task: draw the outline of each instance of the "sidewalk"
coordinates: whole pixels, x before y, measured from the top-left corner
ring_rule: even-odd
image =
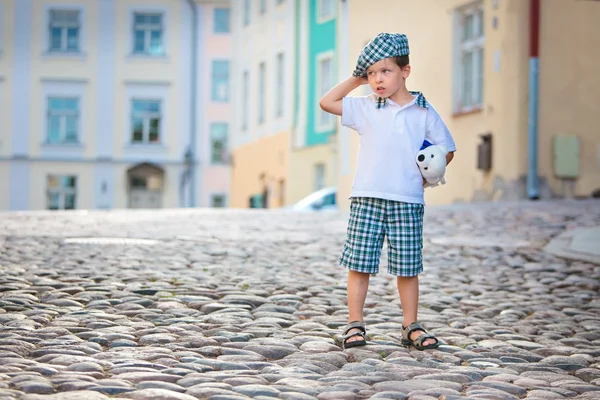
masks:
[[[584,261],[593,263],[600,264],[600,226],[597,227],[576,229],[562,233],[549,242],[543,250],[560,257]]]

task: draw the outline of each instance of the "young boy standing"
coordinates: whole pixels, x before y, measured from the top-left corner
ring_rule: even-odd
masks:
[[[343,125],[356,130],[360,136],[360,146],[356,172],[353,184],[347,237],[339,262],[349,270],[347,286],[349,323],[344,330],[343,342],[344,348],[366,344],[366,329],[363,320],[363,309],[367,293],[370,274],[377,274],[385,235],[388,242],[388,272],[397,277],[397,286],[403,312],[402,342],[420,350],[437,348],[440,342],[417,322],[419,287],[418,275],[423,271],[422,256],[422,237],[424,206],[424,181],[414,158],[425,141],[446,146],[449,152],[445,158],[448,165],[456,148],[453,138],[440,116],[420,92],[409,92],[406,87],[406,80],[410,74],[408,38],[403,34],[381,33],[371,40],[361,52],[353,76],[340,83],[323,96],[319,104],[324,111],[341,116]],[[374,94],[362,97],[346,97],[351,91],[368,82]]]

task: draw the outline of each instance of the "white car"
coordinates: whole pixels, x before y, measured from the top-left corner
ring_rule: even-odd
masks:
[[[336,195],[337,197],[337,187],[327,187],[312,193],[303,199],[294,204],[287,209],[294,211],[321,211],[338,210]]]

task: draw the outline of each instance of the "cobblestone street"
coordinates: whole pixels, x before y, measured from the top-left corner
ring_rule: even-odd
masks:
[[[383,272],[371,279],[365,313],[369,345],[342,351],[340,344],[341,328],[347,323],[345,269],[336,264],[346,235],[346,213],[303,214],[261,210],[189,210],[0,213],[0,400],[66,400],[137,399],[159,400],[228,399],[443,399],[600,399],[600,264],[561,258],[543,250],[545,245],[558,234],[578,228],[600,226],[600,201],[586,200],[440,206],[426,208],[424,256],[426,270],[421,276],[420,321],[444,343],[439,349],[420,352],[400,345],[401,311],[394,279],[385,273],[386,257],[382,259]]]

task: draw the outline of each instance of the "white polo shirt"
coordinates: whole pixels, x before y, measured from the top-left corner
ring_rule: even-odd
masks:
[[[378,96],[374,94],[368,96],[343,98],[342,125],[358,131],[360,138],[358,160],[352,190],[350,197],[370,197],[412,203],[424,204],[424,192],[421,174],[415,159],[425,139],[434,144],[446,146],[449,152],[457,150],[451,134],[442,119],[421,93],[411,92],[415,98],[411,103],[400,106],[389,99],[383,108],[377,108]]]

